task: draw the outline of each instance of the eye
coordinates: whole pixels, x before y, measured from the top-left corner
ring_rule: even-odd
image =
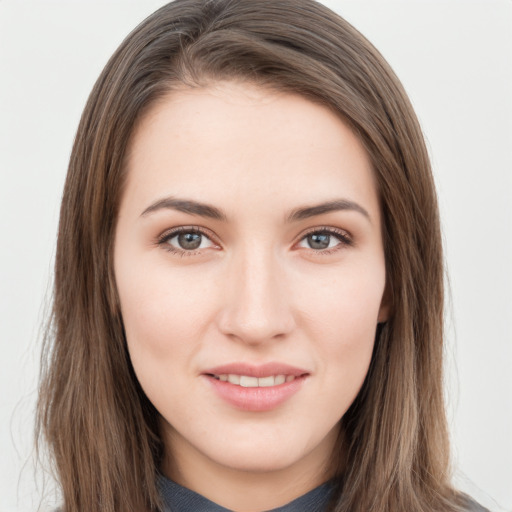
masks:
[[[158,244],[164,246],[165,249],[171,252],[183,254],[195,254],[196,251],[212,247],[217,247],[207,235],[200,229],[196,227],[181,227],[165,232],[160,238],[159,236]]]
[[[332,228],[322,228],[308,233],[302,238],[298,245],[300,247],[311,249],[317,252],[330,253],[344,247],[352,245],[352,241],[349,235],[344,231]]]

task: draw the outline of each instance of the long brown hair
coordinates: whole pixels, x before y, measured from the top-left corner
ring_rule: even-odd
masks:
[[[462,509],[465,500],[450,485],[448,440],[443,400],[442,373],[443,337],[443,271],[438,210],[428,156],[418,122],[401,84],[377,50],[346,21],[313,0],[177,0],[156,11],[128,36],[109,61],[95,85],[82,116],[72,152],[61,209],[56,259],[52,336],[45,346],[38,415],[39,433],[47,442],[62,489],[65,512],[91,511],[122,512],[159,509],[156,475],[164,451],[158,429],[158,414],[137,383],[127,352],[112,265],[114,231],[124,180],[124,156],[134,127],[148,107],[175,87],[206,85],[215,81],[233,79],[300,94],[337,112],[362,141],[372,162],[381,200],[389,301],[393,312],[387,324],[380,325],[370,369],[360,394],[342,419],[347,469],[339,475],[332,511],[453,511]]]

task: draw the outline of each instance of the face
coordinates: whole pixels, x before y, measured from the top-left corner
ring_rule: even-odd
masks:
[[[173,91],[146,114],[133,134],[127,160],[127,181],[120,207],[115,243],[115,271],[129,353],[142,388],[161,415],[163,435],[171,473],[186,475],[189,466],[257,473],[306,468],[317,476],[331,455],[342,417],[357,395],[369,367],[377,324],[388,314],[382,300],[385,286],[385,269],[378,196],[370,164],[363,148],[348,127],[332,112],[297,95],[272,92],[248,84],[222,83],[204,88]]]

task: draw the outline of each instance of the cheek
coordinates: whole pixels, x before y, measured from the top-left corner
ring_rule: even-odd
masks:
[[[337,414],[341,417],[355,398],[366,376],[371,359],[374,345],[379,312],[385,281],[383,265],[366,265],[362,271],[354,266],[334,273],[322,280],[307,294],[302,294],[302,310],[305,321],[303,326],[309,340],[315,340],[316,352],[318,359],[317,365],[324,380],[327,392],[318,398],[326,407],[335,402],[339,407]]]
[[[195,277],[186,273],[174,272],[156,265],[148,265],[144,272],[120,272],[118,279],[118,286],[121,308],[128,346],[134,367],[147,366],[180,359],[181,355],[194,350],[195,342],[201,339],[201,335],[206,328],[215,304],[215,296]]]
[[[187,410],[183,400],[189,393],[187,374],[196,367],[190,365],[202,348],[211,311],[215,300],[197,280],[166,269],[148,265],[146,272],[137,272],[125,273],[124,279],[119,279],[118,287],[129,355],[136,375],[145,393],[156,408],[166,417],[173,418],[174,410]],[[168,405],[173,403],[172,410]]]
[[[296,290],[295,295],[301,303],[300,307],[307,322],[308,327],[316,332],[315,338],[321,337],[326,342],[334,344],[333,349],[344,345],[349,350],[352,345],[358,345],[369,338],[373,341],[373,335],[376,329],[385,283],[385,275],[384,264],[379,260],[375,262],[362,260],[350,265],[330,270],[323,275],[317,277],[313,286],[309,286],[300,293]]]

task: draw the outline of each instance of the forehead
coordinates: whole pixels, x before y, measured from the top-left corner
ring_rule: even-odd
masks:
[[[369,203],[368,208],[378,208],[377,194],[370,162],[361,143],[340,117],[327,108],[296,94],[277,92],[245,83],[224,82],[201,88],[176,90],[154,103],[138,124],[132,136],[127,157],[128,182],[124,200],[135,199],[133,191],[137,191],[138,200],[148,202],[160,195],[193,195],[195,199],[226,204],[228,209],[231,200],[244,198],[246,204],[264,199],[268,202],[274,198],[276,206],[295,200],[302,203],[329,199],[329,195],[344,195]]]

